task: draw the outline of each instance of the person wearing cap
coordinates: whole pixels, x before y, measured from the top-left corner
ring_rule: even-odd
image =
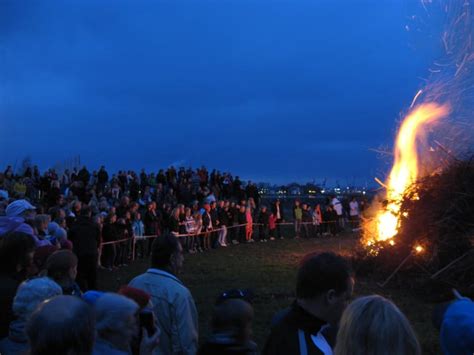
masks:
[[[30,235],[34,240],[37,247],[52,245],[48,240],[40,240],[35,234],[33,229],[30,224],[34,224],[34,220],[36,213],[36,208],[27,201],[25,200],[17,200],[10,203],[5,210],[6,216],[0,218],[0,236],[13,232],[21,232]]]
[[[10,203],[6,208],[5,213],[7,217],[21,217],[26,220],[33,219],[36,214],[36,208],[30,203],[27,200],[21,199],[20,200],[16,200]]]

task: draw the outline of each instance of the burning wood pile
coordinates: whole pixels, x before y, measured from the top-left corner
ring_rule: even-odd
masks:
[[[474,251],[472,243],[474,239],[474,160],[460,161],[453,160],[451,164],[440,172],[423,177],[411,185],[399,201],[399,219],[397,223],[397,234],[388,240],[365,241],[360,266],[382,273],[386,277],[383,287],[395,277],[408,287],[431,286],[425,289],[430,292],[433,285],[437,289],[448,292],[453,287],[471,295],[474,293]],[[367,238],[371,227],[373,220],[367,222],[364,232]],[[385,200],[382,204],[382,212],[391,204]],[[411,284],[406,284],[407,277],[411,280]]]
[[[449,290],[454,287],[474,297],[474,162],[472,144],[474,137],[472,118],[474,103],[474,14],[472,0],[451,0],[427,1],[421,0],[424,9],[429,15],[429,7],[436,7],[445,24],[440,34],[440,42],[444,50],[444,55],[430,70],[431,75],[423,89],[418,92],[413,101],[409,112],[399,128],[395,144],[393,166],[385,183],[378,180],[384,190],[372,204],[367,217],[363,224],[362,250],[356,263],[361,271],[381,272],[385,279],[381,286],[397,280],[401,281],[404,287],[421,287],[429,292],[436,286],[436,291]],[[435,140],[434,135],[444,142]],[[472,158],[461,159],[461,156]]]

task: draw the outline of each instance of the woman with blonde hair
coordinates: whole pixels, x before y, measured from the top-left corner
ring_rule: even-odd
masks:
[[[374,295],[360,298],[354,301],[347,307],[342,316],[336,342],[335,355],[420,355],[421,351],[419,343],[415,334],[409,322],[403,313],[390,301],[378,295]]]

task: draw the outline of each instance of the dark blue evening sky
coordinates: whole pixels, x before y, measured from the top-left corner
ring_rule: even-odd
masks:
[[[410,10],[402,0],[204,0],[108,1],[104,0],[52,1],[2,0],[0,6],[0,164],[18,164],[26,155],[43,168],[79,154],[82,161],[94,169],[104,163],[110,170],[166,167],[171,164],[215,167],[251,179],[280,182],[317,180],[371,182],[374,176],[382,176],[388,167],[370,149],[384,145],[391,146],[400,115],[409,105],[427,72],[433,50],[428,44],[420,45],[405,28]]]

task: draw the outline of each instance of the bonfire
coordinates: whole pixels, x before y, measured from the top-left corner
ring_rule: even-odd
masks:
[[[398,131],[393,154],[394,159],[392,168],[385,182],[376,179],[384,190],[373,202],[364,221],[362,243],[364,258],[372,270],[391,272],[380,286],[384,286],[395,277],[402,278],[408,274],[414,275],[430,284],[437,283],[448,288],[455,287],[474,294],[474,161],[468,149],[473,138],[468,129],[459,129],[462,118],[472,119],[472,103],[474,55],[472,41],[473,27],[471,1],[467,0],[446,1],[443,9],[446,21],[441,40],[445,48],[444,64],[438,63],[427,85],[417,93]],[[442,137],[444,143],[432,137]],[[428,2],[422,1],[425,11]],[[410,284],[419,286],[419,282]],[[458,149],[464,145],[466,149]]]

